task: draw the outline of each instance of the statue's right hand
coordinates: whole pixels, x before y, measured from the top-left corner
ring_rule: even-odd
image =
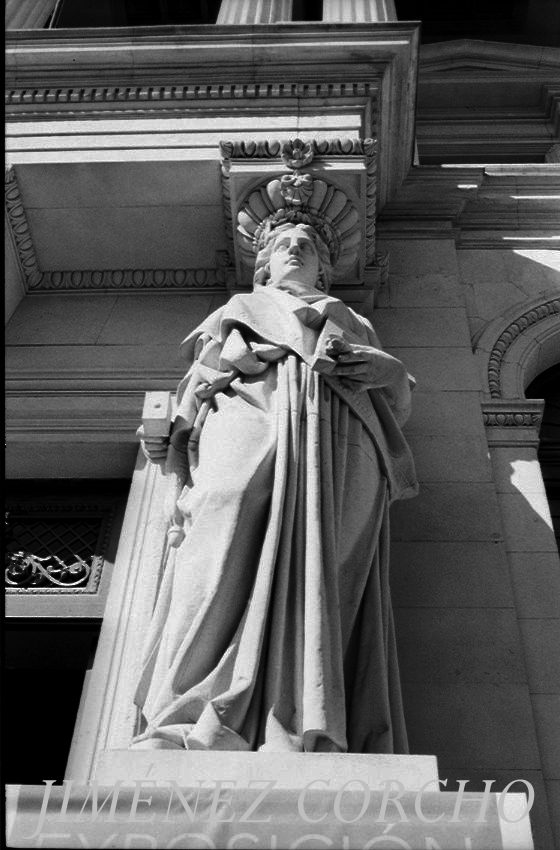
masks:
[[[169,442],[169,436],[146,436],[142,425],[137,430],[136,434],[140,439],[142,451],[148,460],[155,463],[166,460]]]

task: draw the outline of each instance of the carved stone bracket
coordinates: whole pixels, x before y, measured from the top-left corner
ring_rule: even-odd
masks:
[[[309,223],[318,230],[329,247],[334,268],[334,285],[341,289],[345,286],[371,288],[376,275],[368,274],[375,266],[376,164],[376,142],[370,139],[355,139],[307,140],[298,138],[282,142],[278,140],[222,142],[220,148],[222,159],[222,181],[224,212],[231,265],[235,266],[238,285],[243,288],[251,286],[255,254],[267,229],[283,221]]]
[[[483,420],[489,445],[494,446],[502,446],[521,445],[537,447],[539,442],[539,432],[544,406],[544,401],[540,399],[515,399],[497,400],[482,403]]]

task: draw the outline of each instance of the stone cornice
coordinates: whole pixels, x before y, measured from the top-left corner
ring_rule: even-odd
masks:
[[[267,99],[354,97],[370,98],[375,89],[368,81],[357,81],[323,83],[290,81],[271,83],[228,83],[177,85],[97,85],[42,87],[9,87],[5,96],[6,108],[42,106],[48,108],[32,114],[45,116],[51,112],[51,107],[66,105],[81,108],[84,115],[90,115],[96,107],[100,111],[103,106],[114,105],[129,113],[147,105],[158,111],[180,103],[182,107],[200,102],[207,106],[207,101],[237,101],[242,98]],[[29,109],[25,109],[25,115],[29,116]]]
[[[560,50],[531,46],[464,40],[422,46],[420,53],[417,125],[417,141],[420,161],[425,164],[448,162],[543,162],[547,151],[558,136],[559,128],[558,80],[560,75]]]
[[[48,118],[49,111],[117,109],[132,117],[137,109],[201,106],[208,115],[223,107],[269,113],[272,107],[290,115],[299,114],[301,101],[321,113],[335,105],[358,109],[361,136],[379,138],[379,195],[381,204],[393,194],[407,172],[413,155],[414,112],[419,24],[394,22],[374,24],[282,24],[249,26],[169,27],[141,29],[54,30],[8,33],[6,63],[9,117],[23,115],[28,108]],[[299,127],[288,130],[295,136]]]
[[[6,443],[31,441],[64,442],[78,435],[81,442],[98,442],[100,438],[118,442],[137,443],[136,430],[141,416],[144,394],[140,387],[135,391],[128,386],[110,390],[100,387],[87,387],[71,389],[64,388],[64,381],[50,389],[44,388],[45,373],[34,376],[19,375],[15,378],[8,374],[8,383],[11,388],[6,392],[6,408],[7,412]],[[82,372],[84,380],[88,381],[88,373]],[[173,387],[173,380],[168,384]],[[54,373],[50,373],[51,381]]]
[[[560,220],[559,209],[560,187],[560,166],[555,164],[513,165],[466,166],[417,166],[412,168],[395,199],[385,206],[377,220],[378,234],[384,238],[403,239],[456,238],[459,248],[491,248],[504,250],[519,247],[555,248],[560,246]]]
[[[451,41],[422,45],[419,55],[419,64],[423,72],[443,72],[447,73],[455,71],[462,75],[465,68],[474,69],[490,73],[503,70],[508,73],[517,70],[525,76],[529,70],[541,75],[560,70],[560,51],[554,48],[529,45],[512,44],[471,39],[458,39]]]

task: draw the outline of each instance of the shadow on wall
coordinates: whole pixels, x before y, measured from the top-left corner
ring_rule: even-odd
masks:
[[[493,448],[494,467],[486,482],[465,480],[475,464],[473,430],[455,434],[457,444],[470,440],[472,458],[461,482],[431,481],[423,477],[420,497],[397,508],[393,515],[392,585],[404,702],[411,753],[437,755],[440,778],[449,780],[444,790],[456,790],[458,780],[469,780],[466,790],[483,791],[487,780],[495,780],[491,790],[501,791],[515,779],[532,783],[536,793],[532,819],[537,848],[554,847],[550,832],[545,780],[558,775],[559,764],[553,763],[557,720],[553,709],[560,696],[560,675],[558,649],[560,642],[560,569],[551,513],[543,483],[543,474],[533,448],[510,446]],[[554,407],[554,429],[560,422],[560,407]],[[524,786],[517,784],[509,790],[524,791]],[[540,441],[551,432],[544,428]],[[553,383],[560,390],[558,376]],[[537,397],[547,396],[539,389]]]

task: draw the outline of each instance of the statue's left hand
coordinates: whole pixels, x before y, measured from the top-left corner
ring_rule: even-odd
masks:
[[[400,361],[379,349],[368,346],[347,343],[344,350],[336,355],[336,365],[332,374],[345,382],[351,389],[360,390],[385,387],[402,381],[406,376],[406,370]]]

